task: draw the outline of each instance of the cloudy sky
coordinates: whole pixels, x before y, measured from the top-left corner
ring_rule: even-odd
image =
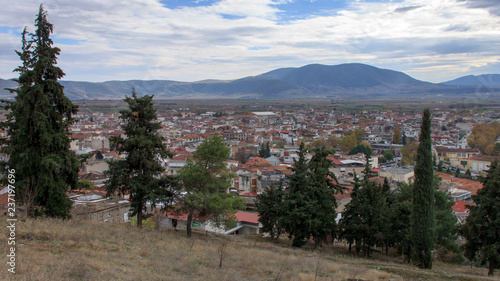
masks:
[[[441,82],[471,74],[500,73],[500,1],[496,0],[71,0],[46,0],[43,4],[54,27],[53,41],[62,50],[58,63],[66,74],[65,80],[88,81],[167,79],[181,81],[195,81],[205,79],[231,79],[260,74],[280,67],[298,67],[313,63],[332,65],[344,63],[357,62],[405,72],[417,79],[433,82]],[[14,50],[20,50],[21,32],[24,26],[33,31],[33,22],[41,0],[0,0],[0,79],[16,77],[12,70],[21,64]]]

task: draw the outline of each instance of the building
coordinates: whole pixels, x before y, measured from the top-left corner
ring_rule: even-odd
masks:
[[[384,169],[379,172],[379,176],[388,178],[391,182],[404,182],[408,184],[412,181],[414,180],[414,171],[412,167],[390,167]]]

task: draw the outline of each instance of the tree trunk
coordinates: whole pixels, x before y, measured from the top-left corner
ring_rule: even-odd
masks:
[[[490,261],[489,264],[488,276],[494,276],[494,265],[492,261]]]
[[[193,212],[191,209],[188,214],[187,220],[187,224],[186,228],[187,232],[187,237],[191,237],[192,229],[192,222]]]
[[[137,227],[140,229],[142,229],[142,225],[143,217],[142,210],[138,212],[137,215]]]
[[[349,242],[349,253],[351,253],[352,243],[353,242]]]

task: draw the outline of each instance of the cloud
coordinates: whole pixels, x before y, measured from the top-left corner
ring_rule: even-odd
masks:
[[[450,31],[465,32],[470,30],[471,29],[470,26],[469,26],[465,24],[452,24],[442,30],[447,32]]]
[[[400,7],[395,9],[394,12],[397,13],[403,13],[413,10],[423,7],[421,6],[410,6],[406,7]]]
[[[224,80],[259,74],[280,67],[300,66],[311,63],[334,64],[358,62],[416,73],[419,79],[445,81],[439,77],[469,69],[463,65],[475,65],[479,68],[489,65],[498,59],[493,50],[499,47],[500,37],[497,18],[486,10],[471,6],[472,2],[414,0],[394,1],[315,1],[315,9],[301,9],[298,1],[258,0],[252,1],[238,0],[202,1],[191,6],[166,5],[156,0],[76,0],[72,1],[46,0],[44,4],[47,10],[49,21],[54,24],[54,42],[62,51],[58,61],[68,80],[85,80],[94,81],[140,79],[162,79],[190,81],[212,78]],[[13,77],[11,72],[20,62],[13,50],[20,48],[20,35],[10,32],[15,29],[19,33],[26,24],[33,31],[33,21],[39,5],[38,0],[26,0],[22,3],[0,0],[4,8],[0,15],[0,39],[0,78]],[[299,16],[286,12],[289,8],[304,13]],[[477,1],[485,5],[489,1]],[[455,61],[457,69],[452,71]]]
[[[500,16],[500,2],[497,0],[457,0],[460,2],[465,2],[466,5],[471,8],[477,8],[486,9],[492,14],[498,16]]]

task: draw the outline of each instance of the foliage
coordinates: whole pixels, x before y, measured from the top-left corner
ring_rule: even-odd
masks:
[[[341,141],[332,136],[331,136],[326,139],[320,138],[319,138],[313,141],[313,142],[311,146],[312,148],[319,149],[329,150],[331,153],[335,153],[336,152],[335,148],[339,145],[340,142]]]
[[[438,252],[439,257],[444,260],[450,262],[459,262],[464,259],[456,242],[458,238],[458,232],[457,219],[452,210],[454,202],[448,194],[439,190],[435,190],[434,194],[435,200],[434,205],[435,203],[435,229],[434,231],[435,247]],[[450,258],[450,254],[452,254],[453,260],[446,260]]]
[[[386,203],[386,198],[383,187],[379,184],[369,179],[371,171],[369,162],[370,158],[369,152],[366,156],[367,162],[364,172],[364,177],[362,183],[358,180],[357,176],[355,177],[354,188],[351,196],[351,200],[347,206],[342,218],[339,223],[341,230],[339,237],[346,240],[351,244],[355,241],[357,253],[361,249],[365,250],[366,255],[370,257],[371,248],[378,244],[383,243],[386,233],[386,228],[388,223],[386,213],[387,208]]]
[[[402,161],[403,165],[413,165],[414,161],[415,161],[419,144],[418,142],[411,142],[405,146],[402,147],[400,151],[402,155]]]
[[[471,134],[467,140],[468,144],[471,148],[478,148],[483,154],[488,155],[496,156],[500,155],[500,147],[495,147],[495,141],[500,135],[500,123],[497,121],[486,124],[476,124],[473,128]]]
[[[3,101],[3,108],[9,111],[6,116],[6,121],[0,123],[0,129],[5,129],[8,137],[2,140],[2,152],[10,156],[7,165],[16,171],[16,202],[27,206],[28,216],[35,217],[35,209],[42,210],[45,215],[53,217],[70,218],[70,211],[72,204],[67,195],[68,188],[76,188],[78,180],[79,160],[75,153],[70,151],[69,126],[74,123],[73,115],[77,113],[77,107],[64,95],[63,86],[57,81],[65,75],[61,69],[56,66],[60,49],[52,46],[54,42],[49,38],[53,30],[53,25],[47,21],[47,15],[41,4],[35,22],[36,32],[28,34],[25,28],[22,34],[22,51],[16,51],[23,63],[13,71],[19,72],[19,78],[15,80],[20,86],[16,89],[9,89],[17,94],[15,101]]]
[[[259,152],[259,157],[266,158],[270,157],[271,155],[270,149],[269,142],[267,144],[263,144],[263,142],[261,145],[258,154]]]
[[[401,129],[399,128],[395,128],[393,133],[393,137],[392,142],[393,144],[397,144],[401,143],[402,139],[401,138],[402,132],[401,134]]]
[[[463,246],[465,256],[471,260],[479,260],[482,264],[489,262],[489,268],[488,275],[494,275],[494,268],[498,268],[500,264],[500,216],[498,211],[500,208],[500,168],[498,162],[494,162],[490,167],[487,176],[482,180],[483,188],[478,191],[472,198],[477,206],[469,206],[470,212],[463,227],[460,229],[460,233],[467,241]]]
[[[94,190],[95,188],[95,186],[93,182],[89,180],[85,179],[86,180],[79,180],[77,184],[76,189],[81,190]]]
[[[371,148],[370,144],[364,141],[358,145],[353,148],[349,151],[349,155],[352,155],[360,153],[367,154],[367,153],[371,153]]]
[[[284,206],[285,192],[283,189],[283,183],[284,182],[280,181],[279,185],[276,186],[273,184],[268,188],[259,196],[258,201],[256,205],[257,210],[259,214],[259,221],[263,226],[262,231],[270,233],[271,238],[278,238],[283,230],[282,221],[285,214]]]
[[[216,135],[211,138],[207,138],[198,146],[196,151],[193,156],[193,160],[188,160],[187,164],[179,170],[179,175],[182,185],[182,191],[187,192],[176,206],[176,212],[182,213],[187,212],[188,216],[187,221],[187,236],[191,238],[191,224],[193,217],[200,221],[209,220],[217,226],[223,225],[228,216],[232,216],[239,209],[244,208],[244,202],[242,198],[238,198],[233,194],[227,192],[231,185],[233,174],[228,171],[225,161],[229,156],[230,152],[229,148],[225,145],[221,136]]]
[[[412,190],[412,203],[413,207],[411,219],[411,226],[412,252],[411,259],[415,264],[424,269],[428,269],[432,268],[432,253],[434,242],[434,191],[433,182],[434,178],[433,173],[433,162],[431,149],[432,145],[431,132],[431,115],[429,109],[425,109],[423,113],[420,136],[415,168],[415,179],[414,186]]]
[[[131,97],[127,96],[124,100],[130,108],[120,111],[121,117],[125,124],[121,127],[125,131],[126,139],[119,136],[113,139],[117,149],[121,153],[126,153],[126,160],[109,160],[109,170],[105,172],[109,177],[107,189],[108,196],[118,191],[122,194],[129,194],[131,203],[131,216],[137,216],[137,227],[142,228],[143,213],[146,209],[146,203],[150,202],[153,209],[158,204],[171,205],[175,194],[174,189],[176,182],[174,178],[164,175],[164,168],[160,161],[164,158],[174,156],[164,146],[162,136],[157,133],[161,128],[161,124],[154,121],[157,119],[156,110],[153,106],[153,96],[137,97],[135,90],[133,88]]]
[[[383,153],[383,157],[388,161],[392,161],[394,158],[394,153],[390,150],[385,150]]]
[[[285,231],[289,234],[289,238],[293,239],[292,245],[298,247],[302,247],[311,236],[315,239],[316,243],[320,244],[324,236],[328,234],[335,235],[336,229],[336,211],[337,204],[334,194],[342,190],[334,175],[328,170],[332,162],[327,159],[328,153],[327,151],[320,149],[314,151],[314,155],[308,164],[305,157],[306,151],[305,145],[301,142],[299,150],[299,158],[292,169],[293,173],[290,177],[288,192],[285,198],[285,212],[283,220],[283,224]]]
[[[157,219],[158,219],[157,215],[153,215],[143,220],[142,224],[142,228],[150,231],[155,230],[157,227]],[[134,226],[137,226],[137,217],[131,217],[129,221],[130,224]]]
[[[350,151],[355,147],[361,144],[362,140],[363,140],[364,132],[361,130],[353,130],[355,131],[350,131],[349,134],[340,141],[339,145],[342,151]]]

